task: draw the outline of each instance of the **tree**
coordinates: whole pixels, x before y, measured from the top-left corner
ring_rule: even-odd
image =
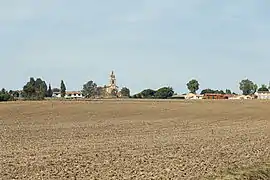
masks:
[[[163,87],[159,89],[155,92],[155,98],[160,99],[167,99],[173,96],[174,92],[172,87]]]
[[[142,93],[139,93],[134,95],[133,94],[132,98],[139,98],[139,99],[143,98],[141,94]]]
[[[121,95],[125,97],[130,97],[130,91],[127,87],[123,87],[120,91]]]
[[[224,94],[226,93],[222,90],[217,90],[217,94]]]
[[[239,84],[240,85],[239,88],[243,93],[243,95],[248,95],[253,94],[255,93],[257,89],[257,85],[252,82],[252,81],[248,79],[246,79],[242,80]]]
[[[12,96],[13,94],[13,97],[19,98],[20,94],[18,91],[13,91]]]
[[[256,84],[254,84],[254,92],[252,93],[255,93],[257,91],[258,87],[258,85]]]
[[[187,83],[187,88],[189,89],[190,93],[194,93],[194,95],[199,88],[199,82],[197,80],[193,79],[191,80]]]
[[[66,93],[66,88],[65,84],[63,80],[61,80],[60,90],[61,94],[61,97],[65,97]]]
[[[42,78],[37,78],[35,82],[35,90],[38,97],[39,95],[40,99],[44,99],[42,98],[46,97],[47,93],[47,87],[46,82],[41,79]]]
[[[2,88],[1,90],[1,94],[6,94],[6,92],[5,88]]]
[[[140,94],[141,95],[137,97],[146,98],[154,98],[155,96],[156,91],[151,89],[147,89],[143,90]]]
[[[207,88],[209,89],[206,89],[202,90],[200,94],[202,95],[205,94],[224,94],[226,93],[222,90],[214,90]]]
[[[261,86],[258,90],[259,91],[264,92],[262,91],[269,92],[269,88],[268,90],[267,85],[264,84],[262,85]]]
[[[51,85],[49,83],[49,87],[47,93],[47,97],[52,97],[53,93],[52,88],[51,90]]]
[[[36,96],[35,81],[35,80],[32,76],[29,81],[30,82],[27,82],[25,86],[23,88],[23,97],[29,99],[31,99],[35,97]]]
[[[32,76],[30,79],[23,88],[23,97],[27,99],[30,99],[43,100],[47,93],[47,87],[46,82],[41,79],[42,78],[38,78],[35,80]]]
[[[0,92],[0,101],[7,101],[12,100],[12,98],[10,94],[3,88],[2,88]]]
[[[214,90],[207,88],[209,89],[203,89],[200,94],[202,95],[205,94],[209,94],[210,93],[211,94],[215,92]]]
[[[59,92],[62,91],[58,88],[54,88],[53,87],[52,92]]]
[[[1,91],[0,96],[0,101],[7,101],[11,100],[11,96],[7,93],[2,93]]]
[[[102,87],[98,86],[96,89],[96,94],[98,97],[103,96],[104,96],[104,92],[105,94],[104,90],[106,90]]]
[[[91,80],[89,81],[83,85],[83,87],[82,94],[87,98],[93,97],[97,95],[97,84],[95,83]]]
[[[226,94],[232,94],[231,90],[227,89],[225,91]]]

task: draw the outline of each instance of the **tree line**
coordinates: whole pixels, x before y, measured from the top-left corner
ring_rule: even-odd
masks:
[[[63,80],[61,80],[60,84],[60,88],[52,88],[50,84],[48,86],[45,81],[40,78],[34,79],[32,76],[27,83],[23,86],[22,91],[14,91],[12,90],[8,91],[3,88],[0,92],[0,101],[8,101],[15,100],[20,97],[26,100],[42,100],[48,97],[48,98],[52,97],[54,92],[57,92],[61,94],[61,97],[65,97],[67,88]],[[143,90],[139,93],[132,95],[130,95],[130,89],[124,86],[119,92],[122,97],[136,98],[167,99],[172,97],[175,93],[172,87],[162,87],[156,90],[147,88]],[[91,80],[83,84],[81,91],[84,97],[88,98],[97,97],[104,95],[105,91],[105,86],[99,86],[92,80]],[[248,79],[245,79],[239,82],[239,88],[242,92],[243,95],[251,95],[258,91],[263,91],[269,92],[269,87],[264,84],[259,87],[252,81]],[[190,93],[196,94],[200,87],[198,80],[192,78],[186,85]],[[224,90],[216,90],[208,88],[203,90],[199,93],[202,95],[207,93],[216,94],[237,94],[228,89]],[[111,94],[117,96],[118,92],[113,92]]]

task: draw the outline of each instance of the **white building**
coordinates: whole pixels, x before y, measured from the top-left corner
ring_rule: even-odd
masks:
[[[252,99],[254,98],[250,95],[234,95],[236,96],[232,96],[227,99],[236,100],[243,100],[248,99]]]
[[[270,92],[266,91],[259,91],[254,94],[257,96],[257,99],[270,99]]]
[[[203,99],[203,95],[196,94],[190,93],[189,93],[185,95],[185,99]]]
[[[189,94],[179,95],[174,95],[170,98],[175,99],[203,99],[203,95],[194,94],[192,93],[187,93]]]
[[[61,97],[61,93],[59,92],[53,92],[52,97],[56,98],[60,98]]]
[[[81,91],[66,91],[65,99],[66,98],[82,98],[85,96],[83,96]],[[52,97],[59,98],[61,98],[61,93],[59,92],[53,92],[53,93]]]

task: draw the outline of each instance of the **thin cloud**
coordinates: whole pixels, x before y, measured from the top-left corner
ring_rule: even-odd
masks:
[[[167,16],[175,18],[190,18],[197,15],[197,9],[200,8],[200,7],[203,2],[202,0],[185,1],[183,0],[166,0],[168,1],[160,0],[141,0],[136,2],[140,4],[128,12],[125,12],[124,16],[123,14],[116,16],[109,17],[110,20],[114,22],[132,23],[141,22],[145,22],[158,21],[162,19]]]
[[[53,8],[56,4],[60,2],[61,1],[46,0],[46,1],[26,0],[23,1],[19,0],[7,0],[9,1],[5,1],[1,2],[0,11],[0,22],[5,23],[9,23],[13,22],[30,20],[38,18],[42,15],[49,13],[51,8]]]

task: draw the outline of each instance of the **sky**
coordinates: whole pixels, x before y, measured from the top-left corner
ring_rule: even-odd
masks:
[[[270,0],[228,0],[224,1],[210,0],[138,0],[134,1],[122,0],[44,0],[40,1],[34,0],[0,0],[0,47],[1,77],[0,86],[8,89],[21,89],[31,77],[43,79],[54,87],[59,87],[63,78],[68,90],[80,90],[87,81],[92,80],[102,86],[108,84],[110,71],[114,70],[119,88],[124,86],[130,88],[132,93],[137,93],[146,88],[157,89],[164,86],[171,86],[178,94],[187,92],[186,83],[194,78],[200,82],[200,90],[205,88],[220,89],[230,89],[239,93],[239,82],[246,77],[259,85],[269,83],[270,55],[269,49],[270,45]]]

